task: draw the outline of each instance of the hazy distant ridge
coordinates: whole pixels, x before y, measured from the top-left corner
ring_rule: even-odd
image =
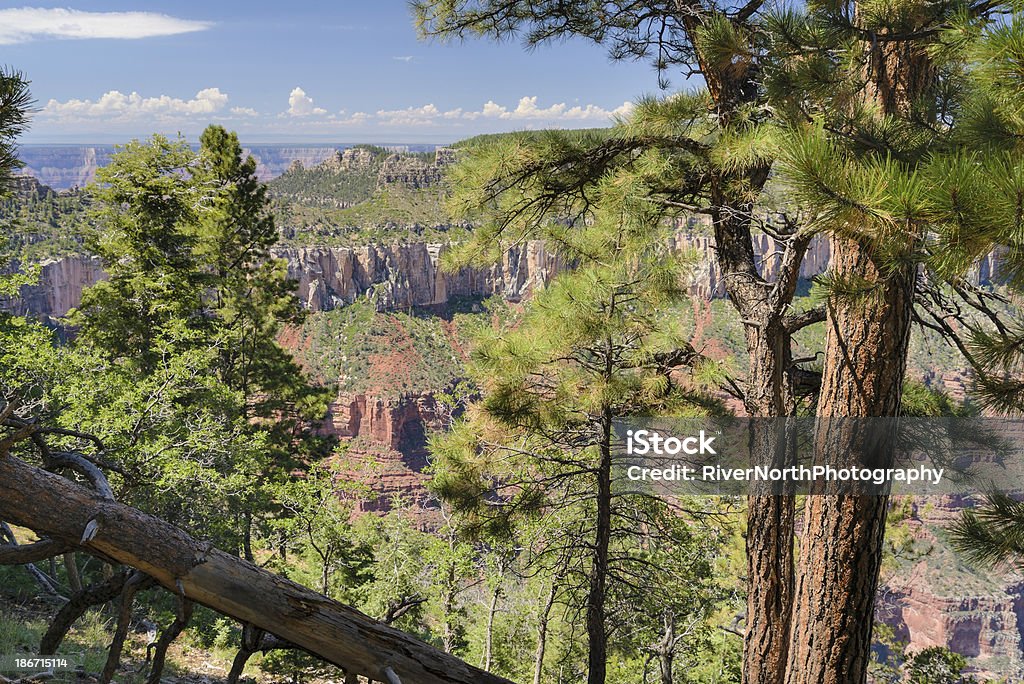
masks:
[[[22,172],[57,190],[84,186],[93,180],[97,169],[107,164],[115,149],[115,145],[32,145],[19,148],[19,156],[26,163]],[[307,167],[319,164],[334,155],[338,151],[355,145],[341,143],[332,145],[258,145],[246,148],[246,152],[253,155],[258,163],[257,174],[263,181],[283,174],[292,162],[297,160]],[[410,151],[433,151],[436,145],[404,145],[388,147]]]

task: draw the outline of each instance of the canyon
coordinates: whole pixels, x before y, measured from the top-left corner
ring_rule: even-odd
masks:
[[[56,190],[63,190],[75,187],[83,187],[94,180],[96,171],[108,163],[116,149],[114,145],[24,145],[19,148],[19,155],[25,165],[21,172],[36,178],[44,184]],[[308,167],[317,165],[337,156],[338,152],[354,145],[268,145],[248,145],[243,153],[252,155],[257,163],[257,176],[265,181],[280,175],[296,162]],[[403,151],[433,151],[434,145],[401,145],[388,148]]]
[[[377,243],[351,247],[311,247],[275,248],[273,255],[286,261],[289,275],[296,283],[296,292],[304,307],[311,311],[329,311],[362,297],[374,301],[379,311],[400,310],[412,307],[444,305],[454,298],[499,295],[510,301],[521,301],[534,288],[546,282],[565,265],[538,240],[507,250],[500,263],[486,268],[466,268],[450,274],[442,270],[439,260],[452,247],[445,243],[407,242]],[[45,318],[59,318],[78,305],[83,290],[104,277],[100,259],[83,253],[41,261],[38,283],[21,289],[21,296],[5,307],[19,314]],[[722,275],[713,257],[714,239],[688,230],[675,235],[675,249],[695,251],[699,257],[687,284],[694,297],[705,299],[725,297]],[[812,242],[800,274],[806,279],[826,270],[829,256],[828,241],[820,238]],[[762,272],[771,280],[777,272],[781,254],[774,239],[763,233],[756,238],[755,251],[762,256]]]
[[[415,310],[443,311],[459,301],[498,297],[513,303],[522,302],[567,265],[540,242],[529,242],[506,251],[500,262],[486,268],[466,268],[450,274],[440,266],[450,243],[395,240],[348,246],[292,246],[275,248],[274,256],[285,261],[302,306],[315,315],[337,310],[354,303],[367,303],[380,314]],[[881,591],[879,616],[912,651],[940,644],[970,657],[977,672],[1024,673],[1024,577],[1014,572],[981,574],[966,568],[944,544],[942,528],[968,502],[942,499],[915,502],[909,521],[916,542],[934,550],[889,578]],[[417,387],[398,393],[378,382],[355,390],[340,386],[321,429],[342,441],[351,475],[373,483],[376,499],[365,502],[364,510],[381,510],[395,496],[429,508],[423,471],[428,463],[426,435],[446,426],[451,414],[439,397],[446,387]],[[57,321],[80,303],[83,291],[105,277],[101,259],[85,254],[72,254],[41,261],[37,284],[21,288],[20,297],[0,304],[14,313]],[[676,227],[672,248],[696,253],[687,284],[696,306],[704,307],[710,329],[708,302],[725,297],[723,276],[714,257],[715,243],[705,222],[693,218]],[[85,184],[111,150],[97,147],[77,151],[81,158],[56,153],[25,155],[30,170],[58,188]],[[280,174],[293,165],[336,165],[341,169],[366,165],[365,154],[357,150],[339,153],[336,147],[276,148],[259,157],[263,177]],[[387,182],[417,187],[433,178],[433,166],[392,161],[381,171]],[[772,281],[780,266],[781,250],[771,235],[756,234],[754,246],[764,276]],[[827,269],[831,254],[827,239],[813,239],[800,270],[805,283]],[[971,280],[984,285],[998,278],[999,254],[990,254],[976,264]],[[961,370],[930,378],[957,397],[969,379]],[[394,352],[388,363],[401,366],[410,347],[407,331],[396,329],[392,341]],[[453,353],[463,353],[455,332],[445,327]],[[953,568],[959,581],[948,580]]]

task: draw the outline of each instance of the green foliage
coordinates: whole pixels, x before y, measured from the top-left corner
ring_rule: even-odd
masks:
[[[1024,557],[1024,504],[1007,494],[993,493],[988,496],[984,504],[977,509],[965,511],[951,529],[951,534],[957,549],[973,562],[983,565],[990,565],[1007,561],[1019,564]]]
[[[390,153],[382,148],[362,145],[353,149],[364,154],[358,158],[330,160],[310,169],[294,168],[269,182],[269,187],[284,244],[300,246],[312,244],[348,245],[379,241],[412,239],[449,240],[465,231],[466,225],[454,226],[442,203],[445,187],[433,177],[444,170],[433,167],[434,153]],[[411,173],[423,172],[431,177],[420,182],[405,183],[401,177],[404,166]],[[398,177],[389,183],[386,163],[398,168]]]
[[[329,462],[313,463],[301,477],[283,483],[275,490],[276,500],[284,512],[271,524],[281,539],[309,552],[314,558],[319,571],[316,577],[304,582],[328,596],[338,596],[343,588],[360,584],[368,562],[368,551],[353,543],[352,520],[357,501],[368,493],[368,487],[347,481],[339,465]],[[286,552],[280,549],[280,565],[287,567]]]
[[[301,322],[301,313],[282,264],[268,253],[278,238],[263,185],[255,178],[255,161],[242,158],[237,137],[214,125],[204,132],[198,154],[183,143],[156,136],[148,143],[132,142],[122,148],[98,174],[99,184],[92,189],[94,226],[85,236],[90,249],[103,258],[109,277],[84,293],[80,309],[71,316],[79,332],[66,362],[71,370],[59,385],[63,395],[72,399],[60,419],[66,425],[99,435],[127,472],[121,491],[124,500],[206,535],[225,546],[250,553],[254,518],[270,504],[264,484],[272,473],[288,472],[295,460],[324,447],[307,433],[309,422],[323,414],[327,394],[311,386],[276,338],[284,325]]]
[[[452,314],[449,320],[430,311],[415,309],[408,313],[377,312],[374,302],[362,299],[334,310],[310,315],[300,330],[299,358],[314,378],[325,384],[337,383],[339,389],[346,392],[372,391],[377,396],[399,397],[405,394],[430,391],[437,392],[450,390],[465,377],[463,346],[468,343],[469,334],[495,317],[507,316],[507,306],[496,301],[481,304],[476,300],[449,303]]]
[[[79,234],[87,220],[89,198],[82,190],[73,190],[58,193],[28,176],[19,176],[13,184],[13,191],[10,196],[0,198],[0,223],[10,226],[5,254],[21,264],[38,262],[46,259],[81,253],[84,249]]]
[[[34,103],[29,88],[29,82],[21,72],[5,67],[0,67],[0,191],[7,191],[13,182],[12,173],[22,165],[17,156],[16,140],[29,127],[30,111]]]
[[[284,198],[300,204],[311,205],[332,205],[338,207],[350,206],[369,200],[376,188],[378,173],[388,152],[382,148],[370,146],[357,146],[355,150],[365,150],[369,156],[366,163],[344,168],[339,164],[324,163],[312,168],[293,167],[269,183],[270,189],[275,198]]]
[[[973,678],[961,674],[966,665],[966,658],[943,647],[930,647],[915,654],[911,657],[908,666],[909,684],[971,684],[977,681]]]
[[[493,218],[448,264],[482,263],[500,253],[503,243],[545,238],[573,268],[557,275],[510,324],[482,330],[472,350],[470,372],[483,395],[449,434],[432,438],[433,489],[452,509],[469,538],[501,547],[513,542],[521,549],[510,562],[517,573],[550,577],[570,621],[599,614],[602,625],[586,622],[590,651],[603,652],[607,634],[621,634],[606,656],[614,678],[621,663],[662,642],[663,632],[685,621],[700,625],[710,615],[710,597],[716,590],[710,566],[719,542],[658,500],[610,494],[611,420],[627,415],[702,414],[721,409],[692,388],[679,386],[662,360],[689,345],[681,327],[665,314],[683,300],[684,259],[668,250],[662,208],[645,200],[668,162],[654,154],[638,155],[625,164],[634,142],[600,133],[546,133],[502,138],[494,148],[475,148],[454,171],[452,207],[462,212],[485,211]],[[587,653],[580,644],[568,643],[565,656],[586,672]],[[487,605],[492,612],[505,571],[502,565]],[[685,567],[690,593],[668,578]],[[483,644],[494,643],[491,620]],[[679,644],[674,642],[665,658],[675,658]],[[705,632],[696,629],[690,641],[695,645]],[[493,662],[486,647],[482,663]]]

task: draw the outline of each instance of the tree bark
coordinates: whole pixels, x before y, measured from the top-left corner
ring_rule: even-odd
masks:
[[[794,587],[794,543],[795,497],[771,492],[769,483],[753,483],[747,504],[746,560],[747,574],[746,629],[744,635],[743,684],[783,684],[787,662]],[[786,417],[796,410],[785,373],[790,357],[789,337],[776,321],[767,321],[763,328],[748,330],[747,337],[751,368],[747,390],[746,405],[747,414],[756,419],[750,422],[751,453],[759,460],[755,465],[769,464],[775,467],[784,467],[789,464],[776,462],[780,454],[790,454],[789,448],[780,451],[774,426],[757,418]]]
[[[108,684],[112,681],[120,666],[120,661],[131,620],[134,603],[134,598],[137,592],[152,584],[152,580],[142,573],[137,571],[124,584],[121,595],[121,603],[114,635],[109,648],[107,660],[100,678],[101,684]]]
[[[607,635],[605,623],[605,605],[609,564],[609,552],[611,533],[611,431],[612,425],[610,412],[606,410],[602,427],[604,432],[600,446],[600,462],[596,471],[597,479],[595,534],[586,610],[586,622],[588,637],[588,684],[604,684],[606,678],[607,660]]]
[[[551,610],[554,604],[557,590],[554,581],[548,595],[548,599],[539,617],[537,647],[535,652],[534,661],[534,665],[533,684],[540,684],[543,676],[544,662],[546,652],[547,640],[548,626]]]
[[[866,681],[870,653],[875,597],[881,564],[888,497],[826,492],[809,497],[806,509],[787,684],[861,684]],[[835,420],[841,417],[898,416],[910,329],[915,269],[884,275],[872,260],[869,246],[839,236],[833,239],[833,268],[840,274],[865,276],[877,286],[877,291],[859,298],[833,298],[829,308],[829,320],[815,450],[818,461],[842,467],[862,463],[867,458],[886,455],[886,446],[864,444],[856,422]]]
[[[161,635],[155,647],[151,668],[145,684],[160,684],[161,678],[165,664],[167,651],[169,647],[188,625],[191,619],[194,607],[194,603],[189,599],[179,595],[178,600],[178,609],[174,620]]]
[[[119,572],[101,582],[90,586],[72,597],[59,611],[42,637],[39,652],[41,656],[54,655],[67,633],[73,625],[89,608],[106,603],[113,600],[121,593],[127,577],[124,572]]]
[[[826,346],[815,442],[815,458],[822,462],[849,465],[875,458],[891,458],[891,446],[867,443],[856,422],[836,418],[894,417],[899,415],[911,327],[916,267],[909,258],[901,264],[894,263],[893,254],[911,255],[924,229],[910,221],[899,230],[875,239],[888,241],[886,263],[880,263],[877,245],[867,237],[833,236],[831,270],[836,277],[866,284],[868,290],[855,296],[831,296],[828,307]],[[867,679],[878,580],[882,559],[888,497],[827,493],[810,497],[806,510],[786,684],[863,684]],[[865,42],[863,100],[888,116],[910,120],[927,114],[916,112],[934,82],[935,72],[922,39]]]
[[[770,167],[766,165],[750,169],[743,178],[724,173],[712,183],[712,212],[716,254],[727,295],[744,324],[749,369],[744,390],[744,410],[751,418],[780,418],[795,415],[796,404],[793,392],[791,341],[783,322],[787,305],[792,301],[809,236],[793,236],[786,248],[783,268],[776,283],[767,282],[759,272],[753,246],[751,226],[752,202],[735,189],[747,185],[754,193],[764,186]],[[747,573],[746,625],[742,671],[742,684],[781,684],[785,681],[794,581],[794,557],[793,553],[795,498],[771,493],[766,488],[754,486],[748,497],[746,547]],[[778,465],[774,431],[755,419],[751,424],[752,453],[757,461],[751,465]],[[737,83],[725,89],[725,93],[745,93],[747,89]],[[729,125],[729,112],[719,114],[723,125]]]
[[[494,622],[502,590],[501,583],[503,580],[504,571],[502,562],[502,569],[499,575],[499,583],[495,588],[492,593],[488,608],[485,637],[483,664],[484,670],[489,670],[492,664],[492,653]]]
[[[664,630],[661,642],[658,648],[658,655],[660,676],[661,684],[674,684],[673,668],[676,643],[675,624],[675,617],[673,613],[669,613],[664,616]]]
[[[357,611],[238,558],[203,544],[169,523],[116,502],[106,500],[68,480],[0,452],[0,517],[82,550],[122,562],[146,573],[173,593],[246,623],[251,623],[349,671],[378,681],[387,681],[389,667],[405,682],[417,684],[510,684],[508,680],[486,673]],[[82,543],[83,529],[94,520],[99,525],[94,537]],[[120,585],[110,598],[118,596]]]

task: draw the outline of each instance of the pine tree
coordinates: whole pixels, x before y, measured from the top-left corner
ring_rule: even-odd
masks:
[[[818,431],[817,457],[833,464],[861,463],[887,447],[865,444],[857,422],[841,419],[899,415],[907,352],[922,262],[937,267],[951,254],[943,243],[966,241],[976,248],[979,236],[963,231],[963,216],[979,209],[983,198],[956,190],[953,184],[983,184],[985,160],[978,156],[969,166],[956,161],[962,154],[962,133],[971,127],[968,104],[978,91],[969,85],[977,65],[972,41],[986,41],[1009,7],[1001,4],[924,5],[920,3],[810,3],[804,13],[785,9],[771,19],[776,59],[769,70],[768,89],[791,129],[780,153],[780,171],[793,199],[813,217],[809,227],[831,234],[832,265],[821,281],[828,292],[827,338],[817,416],[830,427]],[[787,681],[791,684],[865,681],[871,643],[872,619],[888,502],[886,497],[827,494],[810,498],[806,511]]]
[[[74,344],[81,373],[64,388],[75,400],[63,419],[69,424],[98,433],[123,455],[135,503],[180,524],[203,529],[251,559],[254,520],[271,505],[271,483],[278,481],[308,452],[322,447],[307,430],[325,408],[326,392],[313,387],[276,339],[283,326],[300,320],[300,311],[283,265],[268,252],[277,238],[264,187],[256,177],[253,159],[243,159],[237,137],[214,125],[204,132],[198,154],[185,143],[154,136],[147,144],[134,140],[116,153],[91,190],[96,202],[91,232],[86,236],[89,247],[103,259],[109,278],[88,289],[72,319],[79,332]]]
[[[53,399],[48,395],[58,364],[52,333],[42,325],[6,311],[0,311],[0,412],[26,418],[51,414]],[[27,129],[32,101],[28,80],[19,72],[0,67],[0,197],[7,197],[14,181],[13,174],[22,164],[17,156],[16,140]],[[0,251],[0,300],[16,299],[22,287],[33,282],[32,273],[9,273],[10,260],[14,247],[14,226],[5,225]]]
[[[1024,21],[1018,16],[988,32],[986,39],[972,45],[979,68],[971,73],[975,95],[965,108],[966,120],[958,137],[959,151],[938,168],[936,175],[942,179],[940,199],[944,206],[962,206],[954,201],[965,194],[976,201],[963,205],[941,235],[942,241],[932,255],[932,265],[957,285],[946,297],[934,295],[928,300],[930,321],[944,330],[970,362],[977,378],[973,394],[992,413],[1018,417],[1024,410],[1024,316],[1021,312],[1021,291],[1024,286],[1024,236],[1021,232],[1021,218],[1024,214],[1024,120],[1020,94],[1024,75]],[[951,531],[956,545],[971,562],[989,566],[1005,562],[1017,564],[1024,562],[1024,506],[1007,493],[995,491],[977,510],[964,512]],[[999,277],[1006,283],[1004,292],[973,289],[965,279],[976,258],[994,249],[1003,261]],[[1017,314],[1011,321],[1004,318],[1007,308]]]
[[[771,112],[762,83],[766,50],[762,0],[744,3],[643,1],[590,3],[584,0],[528,2],[517,0],[421,0],[413,4],[422,34],[447,39],[482,36],[500,40],[519,36],[530,46],[566,38],[581,38],[605,46],[613,59],[649,59],[666,88],[673,72],[702,78],[706,88],[641,102],[628,125],[610,136],[597,134],[567,146],[523,139],[489,172],[467,177],[468,186],[482,189],[477,198],[482,204],[506,194],[519,199],[505,204],[508,222],[491,235],[505,235],[514,224],[561,212],[567,220],[585,220],[587,195],[605,170],[656,159],[650,200],[684,217],[695,213],[710,217],[716,245],[715,254],[729,299],[743,323],[749,372],[742,381],[728,385],[751,417],[795,416],[806,371],[793,361],[791,335],[823,319],[823,310],[793,311],[792,304],[802,261],[812,235],[788,219],[767,222],[758,201],[767,182],[776,148],[770,126]],[[747,684],[783,684],[793,587],[793,545],[794,499],[754,489],[748,503],[748,597],[743,678]],[[776,280],[765,279],[752,240],[758,231],[766,231],[778,241],[783,266]],[[771,434],[755,421],[752,438],[766,459],[775,454]]]
[[[0,190],[6,192],[12,183],[14,171],[22,167],[22,163],[17,155],[16,139],[28,129],[31,109],[34,103],[29,87],[29,82],[21,72],[3,67],[0,71]]]
[[[601,684],[605,682],[612,624],[608,597],[632,581],[642,586],[632,552],[647,523],[651,530],[666,530],[657,517],[666,504],[637,505],[612,491],[614,420],[626,416],[666,412],[680,414],[720,410],[716,404],[678,385],[670,371],[682,361],[673,356],[686,345],[665,313],[684,296],[681,262],[668,248],[661,207],[646,201],[644,182],[629,174],[608,173],[592,196],[593,221],[570,226],[552,220],[522,228],[524,237],[546,238],[573,267],[534,296],[515,325],[491,331],[473,350],[473,374],[482,387],[483,400],[449,436],[431,442],[436,461],[433,487],[469,524],[496,536],[516,538],[515,523],[524,516],[545,515],[565,526],[541,555],[555,559],[576,601],[587,632],[587,682]],[[546,139],[552,144],[572,145],[572,138],[553,134]],[[475,241],[466,248],[471,255],[481,242]]]

